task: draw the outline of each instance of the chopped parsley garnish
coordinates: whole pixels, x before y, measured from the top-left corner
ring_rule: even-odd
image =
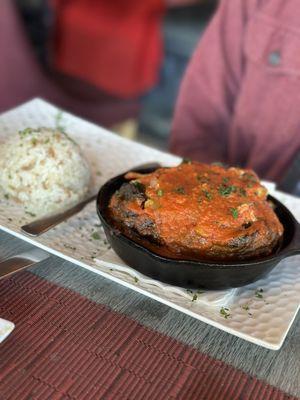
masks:
[[[212,200],[212,194],[209,192],[205,190],[202,191],[203,193],[206,198],[206,199],[211,200]]]
[[[62,124],[63,117],[63,113],[60,109],[60,111],[58,111],[55,117],[55,125],[56,129],[64,133],[65,132],[65,128]]]
[[[198,294],[194,294],[192,300],[192,302],[196,301],[198,296],[196,295]]]
[[[231,215],[232,215],[234,219],[237,219],[239,215],[238,212],[239,211],[235,208],[230,208]]]
[[[224,185],[225,184],[229,182],[229,178],[228,177],[224,177],[223,180]]]
[[[226,197],[230,195],[232,193],[236,192],[237,188],[236,186],[232,185],[229,186],[223,185],[219,187],[219,194],[222,196]]]
[[[139,192],[143,192],[145,191],[145,187],[142,183],[137,180],[135,180],[130,183],[132,184],[137,188]]]
[[[227,165],[219,161],[217,161],[210,164],[213,166],[217,166],[225,168],[226,166]]]
[[[37,139],[36,138],[33,138],[32,137],[31,142],[34,147],[37,143]]]
[[[134,277],[135,284],[136,283],[140,280],[136,277]]]
[[[175,187],[175,192],[179,194],[185,194],[185,189],[182,187],[177,187],[176,189]]]
[[[93,232],[91,235],[91,237],[95,240],[100,240],[100,236],[98,232]]]
[[[245,172],[242,176],[243,179],[245,179],[249,180],[253,182],[257,182],[257,180],[255,176],[249,173],[247,173]]]
[[[244,304],[243,306],[242,304],[242,309],[246,311],[248,311],[250,309],[248,304]]]
[[[33,131],[33,129],[31,128],[25,128],[24,130],[20,130],[19,133],[20,137],[23,138],[28,135],[32,133]]]
[[[226,319],[230,316],[229,309],[224,307],[221,307],[220,312],[221,315]]]
[[[262,289],[257,289],[255,292],[255,297],[259,298],[263,298],[262,292],[263,294],[263,289],[261,288]]]
[[[244,197],[248,196],[247,195],[247,193],[245,189],[241,188],[239,188],[239,194]]]
[[[36,217],[36,214],[33,213],[28,211],[25,211],[25,214],[27,214],[33,217]]]
[[[7,193],[5,194],[4,195],[5,199],[9,199],[9,195]]]
[[[157,191],[157,195],[160,197],[162,197],[164,193],[165,192],[161,189],[158,189]]]

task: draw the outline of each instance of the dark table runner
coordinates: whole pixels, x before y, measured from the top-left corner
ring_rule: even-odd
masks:
[[[85,399],[214,399],[261,399],[265,400],[296,399],[276,388],[230,365],[181,342],[147,327],[137,321],[102,304],[97,304],[77,293],[47,281],[29,272],[22,272],[0,282],[0,316],[14,322],[16,327],[12,334],[0,345],[0,400],[72,399]]]

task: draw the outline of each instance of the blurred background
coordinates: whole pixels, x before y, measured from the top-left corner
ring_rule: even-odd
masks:
[[[163,149],[167,148],[171,120],[179,86],[188,61],[196,45],[211,17],[217,4],[216,0],[1,0],[0,9],[0,46],[1,50],[0,67],[0,113],[33,97],[41,97],[54,103],[60,107],[115,131],[121,135]]]
[[[163,150],[168,148],[170,128],[179,87],[188,62],[197,44],[215,11],[219,0],[0,0],[0,113],[35,97],[41,97],[68,111],[105,127],[123,136]],[[287,172],[279,187],[283,190],[300,194],[300,153]]]

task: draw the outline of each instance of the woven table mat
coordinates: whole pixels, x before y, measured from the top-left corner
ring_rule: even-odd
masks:
[[[165,399],[203,399],[207,400],[238,399],[261,399],[266,400],[297,399],[265,383],[174,339],[150,329],[122,314],[114,312],[106,306],[97,304],[74,292],[56,285],[25,271],[4,280],[0,281],[0,316],[15,323],[16,327],[12,334],[0,345],[0,400],[67,399],[71,400],[84,399]]]

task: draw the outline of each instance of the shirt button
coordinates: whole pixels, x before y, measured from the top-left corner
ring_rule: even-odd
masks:
[[[281,55],[279,51],[274,51],[270,53],[268,57],[268,61],[269,65],[274,66],[278,66],[280,64],[281,60]]]

